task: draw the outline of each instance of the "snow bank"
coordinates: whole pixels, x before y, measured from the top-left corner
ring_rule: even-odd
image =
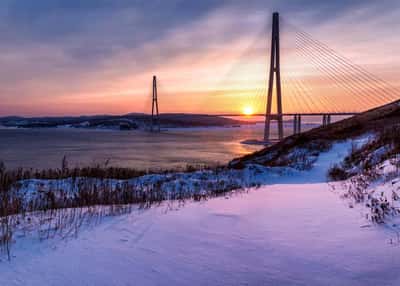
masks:
[[[366,219],[374,222],[383,224],[392,229],[399,238],[395,241],[400,244],[400,216],[400,172],[397,158],[390,160],[386,160],[367,172],[356,175],[347,180],[338,183],[332,184],[333,188],[337,190],[341,197],[345,198],[351,208],[356,207]],[[374,152],[375,155],[381,152]]]

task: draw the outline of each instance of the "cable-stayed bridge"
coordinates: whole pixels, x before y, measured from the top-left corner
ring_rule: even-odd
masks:
[[[240,101],[252,107],[252,116],[265,116],[264,142],[271,142],[270,130],[272,122],[277,123],[278,135],[276,139],[281,140],[285,135],[283,129],[283,117],[289,116],[293,118],[293,133],[300,133],[302,117],[307,116],[321,116],[323,126],[330,124],[332,116],[343,115],[341,116],[352,115],[398,100],[400,96],[400,90],[350,60],[325,44],[315,39],[309,34],[284,19],[280,18],[279,13],[274,13],[272,19],[272,31],[268,56],[268,60],[260,63],[260,58],[252,55],[244,56],[240,63],[233,72],[241,81],[242,86],[246,86],[240,93]],[[252,72],[251,68],[245,68],[252,64],[265,66],[263,77],[256,80],[250,80],[248,75]],[[236,111],[232,112],[211,113],[222,116],[243,116],[243,114]],[[225,101],[226,105],[234,105],[235,99]],[[257,52],[265,53],[267,46],[263,49],[258,47]],[[218,94],[212,99],[217,99]]]

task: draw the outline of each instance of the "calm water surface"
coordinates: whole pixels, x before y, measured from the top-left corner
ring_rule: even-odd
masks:
[[[82,129],[0,129],[0,158],[9,168],[20,167],[47,168],[60,167],[63,155],[67,156],[70,165],[91,165],[104,162],[108,160],[110,165],[143,169],[152,168],[168,168],[190,164],[226,163],[233,158],[258,150],[261,146],[256,146],[240,144],[242,140],[252,138],[261,133],[261,127],[183,129],[163,131],[160,135],[139,131],[88,130]]]
[[[169,168],[191,164],[205,164],[226,163],[235,158],[259,150],[262,146],[240,144],[241,141],[249,139],[262,139],[263,124],[233,128],[207,128],[173,129],[167,130],[159,134],[140,131],[126,131],[71,129],[0,129],[0,159],[10,168],[20,167],[33,168],[49,168],[60,167],[63,155],[67,156],[70,166],[84,166],[105,163],[108,159],[110,165],[143,169],[154,168]],[[285,124],[285,133],[289,134],[292,128],[290,124]]]

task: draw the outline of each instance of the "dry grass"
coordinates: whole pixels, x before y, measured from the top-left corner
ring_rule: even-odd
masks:
[[[187,200],[204,200],[211,197],[223,195],[231,190],[243,188],[237,181],[237,177],[226,177],[227,168],[221,167],[189,166],[178,170],[187,174],[201,170],[205,172],[199,179],[203,185],[195,181],[189,189],[184,180],[166,191],[163,185],[178,176],[177,170],[168,170],[157,173],[166,175],[163,182],[157,181],[144,183],[140,180],[125,180],[156,173],[154,170],[145,172],[129,169],[96,166],[85,168],[69,168],[67,160],[63,158],[60,168],[40,171],[18,169],[14,170],[7,170],[4,165],[0,163],[0,246],[10,258],[10,247],[15,236],[15,230],[22,225],[30,225],[36,227],[41,239],[74,234],[82,225],[101,220],[101,217],[129,212],[133,205],[145,209],[158,204],[166,200],[173,200],[182,203]],[[38,181],[33,193],[22,191],[29,185],[30,179],[54,180],[55,184],[46,184]],[[207,182],[210,172],[214,179],[212,182]],[[36,223],[32,223],[35,217]]]
[[[348,154],[341,163],[332,166],[328,172],[328,177],[333,180],[336,181],[344,180],[359,174],[367,174],[376,168],[375,167],[386,160],[396,159],[400,153],[400,137],[397,135],[400,134],[400,125],[396,125],[391,126],[387,126],[378,132],[376,132],[374,138],[359,148],[353,144]],[[399,161],[395,160],[396,164]]]

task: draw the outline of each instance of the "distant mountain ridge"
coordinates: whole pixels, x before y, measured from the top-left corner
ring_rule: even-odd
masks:
[[[64,116],[52,117],[48,116],[40,117],[28,117],[12,116],[0,117],[0,125],[8,127],[31,128],[71,127],[80,128],[117,128],[122,124],[128,124],[129,129],[145,129],[151,124],[151,115],[140,113],[131,113],[124,115],[103,115],[75,116]],[[250,122],[241,120],[237,120],[214,115],[200,114],[170,113],[160,114],[160,123],[162,127],[174,128],[175,127],[196,127],[219,126],[234,126],[248,124],[253,124]]]

